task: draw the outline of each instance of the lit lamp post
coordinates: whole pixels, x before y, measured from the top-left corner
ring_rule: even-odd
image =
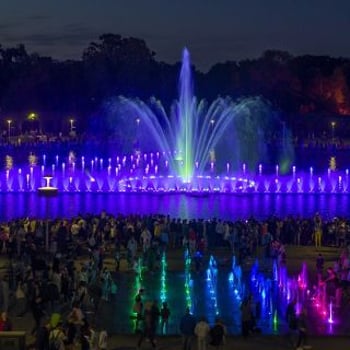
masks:
[[[38,191],[39,195],[45,197],[46,201],[46,213],[45,238],[45,249],[47,253],[49,250],[49,198],[52,197],[56,196],[58,192],[58,188],[51,185],[51,182],[52,176],[44,176],[45,183],[44,186],[38,188]]]
[[[331,122],[332,136],[332,140],[334,143],[335,135],[335,130],[336,122],[334,121]]]
[[[7,120],[8,126],[8,140],[10,143],[11,131],[11,126],[12,120]]]
[[[69,120],[70,124],[70,132],[72,133],[74,129],[74,119],[71,119]]]

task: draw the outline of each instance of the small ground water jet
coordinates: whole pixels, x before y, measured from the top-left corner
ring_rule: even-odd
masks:
[[[184,255],[185,271],[185,292],[186,306],[192,313],[193,311],[192,295],[193,281],[191,275],[191,263],[192,261],[188,247],[185,251]]]
[[[209,294],[210,303],[209,305],[213,308],[215,315],[219,315],[217,296],[217,278],[218,270],[217,263],[214,257],[211,254],[209,261],[207,272],[207,286]]]
[[[160,299],[162,303],[167,301],[167,263],[166,256],[165,252],[163,252],[161,260],[161,269],[160,286],[161,284],[160,291]]]
[[[55,157],[46,156],[45,160],[46,164],[28,165],[17,164],[13,160],[13,168],[0,171],[0,191],[13,193],[20,192],[34,192],[39,187],[44,185],[43,175],[48,174],[52,177],[51,184],[61,192],[74,193],[94,192],[103,193],[124,193],[131,192],[203,194],[219,193],[259,194],[301,193],[306,194],[349,194],[349,176],[342,170],[317,177],[323,185],[323,190],[313,184],[309,175],[295,169],[297,174],[291,173],[280,175],[277,180],[274,174],[260,174],[257,168],[257,174],[247,173],[243,177],[243,170],[238,172],[230,168],[230,173],[222,175],[212,174],[195,174],[190,183],[184,183],[180,177],[171,173],[166,154],[159,152],[154,154],[152,159],[151,153],[145,153],[134,157],[128,156],[117,156],[104,159],[85,155],[79,157],[82,161],[76,162],[74,167],[68,167],[64,156],[59,156],[57,165]],[[333,184],[339,181],[340,176],[343,180],[343,186],[337,186],[333,193]],[[302,187],[298,187],[298,179],[301,179]],[[37,159],[43,159],[38,154]],[[91,168],[85,164],[92,164]],[[101,163],[104,168],[99,168]]]
[[[332,324],[334,323],[333,314],[333,302],[331,301],[329,302],[329,306],[328,315],[329,315],[328,319],[328,323]]]

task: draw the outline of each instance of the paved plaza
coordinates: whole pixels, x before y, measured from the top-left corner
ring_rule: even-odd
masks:
[[[262,334],[253,335],[245,341],[239,334],[229,335],[224,349],[285,349],[292,348],[285,337],[283,331],[280,335]],[[346,318],[350,315],[349,305],[345,305],[343,309],[338,313],[342,315],[342,324],[341,333],[333,336],[320,334],[310,334],[310,339],[309,343],[316,349],[320,350],[333,348],[335,350],[348,349],[350,340],[347,336],[350,331],[350,325]],[[298,272],[303,261],[306,261],[309,271],[310,279],[315,270],[314,266],[315,258],[318,253],[313,247],[290,247],[288,250],[288,261],[287,259],[288,271],[292,274]],[[121,324],[125,323],[125,332],[110,332],[109,345],[109,349],[123,350],[128,349],[134,349],[137,343],[138,336],[129,332],[127,326],[131,320],[122,320],[120,315],[113,310],[115,322]],[[27,345],[33,344],[34,340],[30,333],[34,323],[30,312],[21,318],[16,318],[13,309],[13,297],[9,312],[13,325],[14,330],[26,331],[27,335]],[[159,349],[181,349],[181,337],[176,329],[174,328],[177,334],[157,337],[157,345]],[[89,313],[88,317],[93,324],[103,324],[110,322],[111,310],[108,303],[102,303],[99,308],[96,314]],[[183,269],[183,256],[181,251],[173,251],[168,253],[168,270],[175,272]],[[326,266],[331,266],[339,254],[339,250],[335,248],[322,248],[322,253],[325,258]],[[121,266],[121,271],[114,275],[115,280],[121,282],[125,276],[130,276],[131,272],[127,270],[127,265],[123,262]],[[212,253],[219,257],[219,262],[224,265],[229,257],[228,251],[217,251]],[[6,271],[8,265],[8,261],[2,257],[0,267],[2,271]],[[108,258],[104,264],[112,270],[114,264],[112,259]],[[81,266],[85,260],[81,259],[76,262],[77,267]],[[151,348],[150,344],[145,342],[142,347],[143,349]],[[63,316],[68,310],[62,309]],[[197,348],[195,342],[193,349]],[[123,288],[119,284],[118,289]]]

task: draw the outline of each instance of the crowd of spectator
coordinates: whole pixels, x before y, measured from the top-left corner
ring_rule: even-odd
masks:
[[[164,250],[187,248],[196,263],[196,256],[205,255],[207,251],[217,247],[222,247],[236,256],[240,265],[249,257],[256,257],[259,246],[263,249],[266,257],[276,258],[281,253],[283,245],[313,245],[317,249],[323,245],[346,247],[349,242],[349,222],[343,218],[335,218],[327,222],[317,212],[313,218],[287,217],[282,219],[274,216],[262,221],[251,218],[247,220],[227,221],[216,218],[210,220],[198,219],[188,220],[162,215],[113,215],[103,212],[97,215],[79,215],[70,219],[59,219],[47,221],[31,218],[17,219],[1,223],[0,230],[1,253],[8,257],[10,263],[7,277],[0,280],[0,307],[3,312],[0,324],[2,330],[12,330],[12,325],[7,316],[10,304],[11,290],[15,298],[16,317],[21,317],[30,311],[35,321],[32,333],[36,338],[36,349],[44,349],[50,341],[60,339],[61,349],[80,343],[83,349],[93,349],[98,342],[105,342],[106,332],[97,324],[90,324],[85,316],[87,311],[96,312],[101,301],[109,302],[117,291],[112,272],[107,269],[104,263],[106,256],[113,257],[115,270],[119,271],[121,260],[125,259],[128,268],[137,271],[140,263],[139,256],[150,271],[158,269],[161,255]],[[85,257],[86,263],[79,268],[76,263],[78,257]],[[60,316],[62,308],[66,310],[64,318]],[[350,261],[343,256],[341,262]],[[200,269],[200,263],[196,265],[195,269]],[[56,315],[53,319],[47,315]]]

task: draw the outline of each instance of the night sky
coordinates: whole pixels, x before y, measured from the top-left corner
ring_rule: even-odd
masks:
[[[259,57],[265,49],[277,49],[286,50],[293,54],[312,54],[350,57],[350,0],[156,0],[1,0],[0,5],[0,43],[6,47],[24,43],[29,51],[64,59],[68,58],[79,59],[84,49],[101,34],[111,32],[127,37],[132,36],[144,39],[149,47],[157,53],[156,59],[172,63],[180,60],[181,50],[185,45],[190,49],[193,63],[200,69],[206,71],[213,63]]]

